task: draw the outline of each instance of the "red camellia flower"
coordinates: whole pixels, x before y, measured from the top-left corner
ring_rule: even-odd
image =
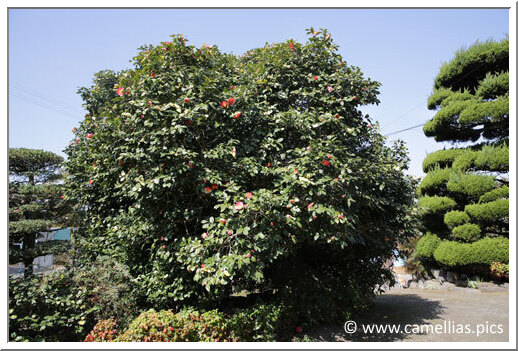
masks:
[[[343,66],[343,62],[341,60],[340,62],[340,66]]]
[[[152,101],[148,101],[147,105],[148,103],[148,106],[150,106],[152,105]]]
[[[206,266],[203,264],[202,263],[201,268],[204,268]],[[174,329],[175,328],[171,329],[174,330]]]
[[[192,124],[191,123],[191,120],[186,120],[185,124],[188,125]]]
[[[294,169],[294,173],[297,174],[298,174],[298,170],[296,169]]]
[[[63,195],[61,195],[61,199],[65,199],[65,196]]]
[[[295,328],[295,332],[297,333],[301,333],[303,331],[302,327],[298,326]]]
[[[213,184],[212,186],[212,190],[214,190],[218,189],[218,184]]]
[[[191,168],[193,168],[193,163],[192,162],[188,162],[188,166]]]
[[[328,155],[327,158],[330,159],[332,158],[332,155]]]
[[[235,208],[236,210],[240,210],[244,208],[244,203],[240,201],[235,203]]]
[[[236,119],[240,117],[241,116],[241,112],[237,112],[234,116],[233,118]]]
[[[322,163],[324,166],[329,167],[330,166],[330,162],[326,160],[323,160]]]
[[[226,222],[226,220],[222,218],[222,219],[219,220],[220,223],[225,224]]]
[[[251,253],[248,253],[247,256],[249,259],[251,257]]]
[[[124,89],[123,87],[119,87],[116,91],[117,95],[122,96],[124,95]]]
[[[152,77],[155,77],[155,74],[153,72],[149,75]]]
[[[165,249],[167,247],[164,245],[163,244],[162,249]]]
[[[362,91],[365,91],[367,89],[364,87],[362,87]]]
[[[224,100],[224,101],[221,102],[220,105],[225,108],[228,107],[228,102]]]
[[[274,222],[273,221],[269,224],[273,227],[274,226]]]
[[[341,198],[344,199],[345,199],[345,195],[342,195]]]
[[[341,214],[337,217],[340,219],[343,219],[344,215],[343,217],[343,214]]]
[[[184,98],[184,103],[189,103],[190,102],[190,98]]]
[[[227,230],[228,237],[229,236],[233,235],[232,234],[232,231],[231,230]]]
[[[166,48],[162,48],[162,51],[166,51]]]
[[[272,165],[269,163],[267,163],[267,167],[270,167]]]
[[[204,188],[205,193],[207,193],[207,194],[212,192],[212,188],[208,186]]]
[[[354,95],[353,100],[357,100],[358,99],[356,95],[355,97]]]
[[[294,52],[296,49],[294,47],[293,43],[290,42],[288,45],[290,49],[292,49]]]
[[[316,220],[317,218],[317,216],[314,216],[313,219]]]
[[[314,80],[318,80],[318,76],[314,76]]]
[[[294,198],[293,200],[292,198],[290,201],[291,204],[294,204],[295,202]]]
[[[209,234],[207,233],[203,233],[202,236],[203,240],[204,239],[208,238]]]
[[[93,184],[93,180],[89,180],[88,182],[89,184]]]
[[[245,196],[247,199],[251,199],[253,195],[251,192],[247,192],[245,195]]]
[[[327,89],[329,93],[332,93],[334,89],[333,88],[332,86],[328,86]]]
[[[86,139],[87,137],[88,139],[92,137],[93,137],[94,134],[92,133],[90,133],[86,135]]]
[[[143,115],[142,114],[141,119],[145,119],[145,116]]]
[[[339,113],[338,115],[337,113],[336,118],[339,119],[340,117]]]
[[[162,235],[160,239],[162,241],[164,241],[164,237]]]
[[[232,106],[235,102],[235,98],[229,98],[228,101],[229,105]]]
[[[390,240],[388,236],[385,236],[385,241],[389,241]]]

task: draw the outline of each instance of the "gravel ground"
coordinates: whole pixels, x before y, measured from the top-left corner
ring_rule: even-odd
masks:
[[[509,295],[507,291],[477,293],[457,291],[439,291],[411,289],[399,290],[394,289],[376,299],[372,310],[352,319],[357,325],[357,332],[350,334],[345,333],[343,325],[328,327],[321,327],[310,331],[309,336],[322,341],[369,341],[456,342],[473,342],[496,341],[507,342],[509,338]],[[435,331],[425,329],[417,333],[389,333],[366,333],[361,330],[361,324],[399,324],[402,331],[405,325],[434,325]],[[466,333],[466,326],[470,327],[471,333]],[[464,332],[459,332],[462,327]],[[494,333],[490,333],[490,327]]]

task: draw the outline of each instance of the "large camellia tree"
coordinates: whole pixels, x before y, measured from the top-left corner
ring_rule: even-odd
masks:
[[[442,66],[435,80],[433,93],[428,100],[428,108],[438,111],[424,127],[424,133],[438,141],[450,141],[455,147],[430,153],[423,163],[423,170],[428,173],[418,188],[422,196],[419,201],[424,213],[424,224],[430,232],[421,239],[417,246],[417,254],[429,263],[453,269],[470,270],[478,267],[488,269],[492,263],[508,263],[509,257],[509,111],[509,40],[505,39],[499,42],[490,41],[475,44],[467,49],[458,51],[453,59]]]
[[[414,182],[403,174],[408,162],[404,146],[398,142],[389,148],[369,118],[360,112],[359,106],[376,103],[379,84],[363,77],[359,68],[346,66],[326,30],[311,31],[306,45],[291,41],[251,50],[240,56],[222,53],[214,46],[192,47],[183,36],[173,36],[171,41],[143,48],[134,59],[135,67],[119,73],[101,72],[92,87],[80,90],[89,113],[76,131],[76,138],[68,148],[69,196],[79,199],[87,211],[86,222],[77,244],[84,260],[102,254],[112,255],[128,265],[148,303],[160,307],[194,303],[213,303],[240,291],[269,292],[305,315],[306,319],[328,319],[365,304],[373,294],[374,287],[389,278],[381,265],[392,254],[396,241],[410,230],[408,213],[413,203]]]

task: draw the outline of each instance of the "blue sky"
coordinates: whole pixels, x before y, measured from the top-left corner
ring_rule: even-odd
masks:
[[[289,39],[306,42],[305,29],[311,27],[325,27],[331,32],[347,64],[359,66],[367,76],[382,83],[380,105],[367,107],[363,109],[381,124],[381,133],[386,134],[423,123],[432,117],[435,112],[426,109],[426,101],[441,63],[451,59],[458,48],[489,38],[500,40],[509,30],[508,10],[472,9],[443,10],[359,9],[305,10],[301,9],[269,10],[178,10],[55,10],[51,9],[25,10],[9,10],[9,147],[41,148],[61,154],[73,135],[71,130],[84,115],[80,97],[75,93],[80,86],[91,86],[93,74],[102,69],[122,70],[131,66],[130,60],[136,54],[138,46],[166,41],[170,34],[183,33],[192,45],[217,44],[222,51],[240,54],[249,49]],[[421,127],[389,137],[403,139],[406,143],[412,160],[410,170],[412,175],[422,176],[421,164],[426,154],[449,145],[440,144],[424,136]]]

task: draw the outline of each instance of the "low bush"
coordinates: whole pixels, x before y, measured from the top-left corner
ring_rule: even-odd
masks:
[[[74,274],[73,279],[76,285],[85,287],[87,291],[85,302],[89,307],[96,307],[95,313],[95,320],[106,320],[112,318],[117,319],[119,326],[124,327],[139,314],[137,299],[138,298],[135,286],[129,273],[127,267],[113,259],[105,256],[100,256],[95,261],[86,265]]]
[[[481,230],[479,226],[475,224],[469,223],[467,223],[456,227],[452,229],[452,233],[456,239],[458,239],[465,242],[472,242],[477,240],[480,238]]]
[[[428,260],[433,259],[433,256],[436,249],[441,243],[441,239],[435,234],[427,233],[419,240],[416,246],[416,254],[419,258]]]
[[[491,238],[487,237],[473,243],[463,243],[451,241],[444,241],[438,246],[434,252],[434,257],[436,261],[448,267],[457,267],[473,265],[490,265],[494,262],[499,262],[508,263],[509,258],[509,243],[508,239],[503,237]]]
[[[85,287],[75,285],[69,272],[59,272],[41,276],[37,275],[30,278],[12,278],[9,282],[9,329],[11,341],[79,341],[83,340],[88,330],[92,328],[94,324],[93,314],[95,307],[89,308],[86,303],[87,291]]]
[[[268,304],[258,303],[248,308],[239,310],[238,310],[233,313],[227,324],[228,328],[233,336],[238,341],[276,341],[281,324],[282,311],[281,307],[274,304]]]
[[[490,267],[490,269],[492,276],[498,279],[507,280],[509,279],[509,264],[505,264],[500,262],[493,262]]]
[[[469,217],[467,213],[463,211],[459,211],[455,210],[456,211],[451,211],[446,213],[444,217],[444,223],[449,227],[451,228],[462,225],[468,222],[469,222]]]
[[[155,311],[151,309],[139,315],[129,326],[116,340],[126,342],[175,342],[184,341],[188,342],[211,341],[235,341],[231,335],[226,325],[226,318],[224,314],[215,310],[202,313],[192,310],[183,310],[177,313],[170,310]]]
[[[92,331],[88,334],[84,341],[87,342],[107,342],[114,341],[118,334],[117,324],[116,320],[112,319],[108,319],[106,320],[102,320],[97,323],[94,327]]]

